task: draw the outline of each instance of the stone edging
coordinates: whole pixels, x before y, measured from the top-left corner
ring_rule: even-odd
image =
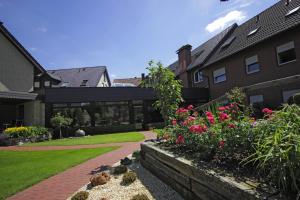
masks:
[[[141,143],[141,164],[147,169],[169,185],[186,199],[190,199],[192,200],[196,199],[211,200],[211,199],[218,200],[239,200],[243,199],[252,200],[261,199],[265,196],[271,195],[266,193],[262,194],[255,190],[258,184],[249,181],[243,182],[237,182],[233,177],[225,176],[221,176],[212,170],[208,171],[195,167],[191,161],[183,158],[177,157],[171,153],[159,148],[152,142]],[[282,199],[277,196],[276,199]]]

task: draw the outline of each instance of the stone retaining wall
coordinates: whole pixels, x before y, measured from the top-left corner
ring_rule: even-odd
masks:
[[[261,199],[271,194],[262,192],[258,193],[255,188],[258,185],[250,181],[244,182],[237,182],[233,177],[221,176],[213,171],[208,171],[195,167],[191,161],[175,156],[171,153],[161,149],[154,145],[154,143],[149,142],[141,144],[141,164],[159,178],[178,192],[183,198],[193,200],[199,199],[206,200],[248,200]],[[268,199],[283,199],[276,196]]]

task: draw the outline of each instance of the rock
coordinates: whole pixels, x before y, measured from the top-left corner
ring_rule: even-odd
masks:
[[[19,143],[18,141],[18,144],[19,146],[24,144],[24,143],[20,141]]]
[[[103,185],[107,183],[110,179],[110,175],[109,174],[105,172],[101,172],[101,173],[96,175],[92,177],[91,177],[90,181],[92,186]]]
[[[132,164],[132,160],[127,157],[123,158],[125,159],[121,159],[121,165],[131,165]]]
[[[75,132],[75,136],[78,137],[84,137],[85,135],[85,131],[80,129],[79,129]]]

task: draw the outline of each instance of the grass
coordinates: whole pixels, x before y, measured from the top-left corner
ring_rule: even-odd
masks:
[[[70,150],[37,151],[0,151],[0,175],[1,179],[0,184],[0,200],[4,199],[26,188],[47,178],[85,161],[118,148],[119,147],[105,147],[101,148]]]
[[[135,142],[140,141],[145,139],[144,135],[140,133],[134,132],[129,132],[125,133],[118,133],[101,135],[89,136],[90,137],[74,138],[70,139],[70,138],[54,140],[37,143],[30,143],[23,145],[26,146],[65,146],[76,145],[97,144],[115,143],[128,142]]]

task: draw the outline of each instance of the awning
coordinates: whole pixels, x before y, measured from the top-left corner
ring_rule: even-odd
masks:
[[[0,91],[0,101],[3,102],[18,101],[22,101],[35,100],[37,98],[38,94],[34,93],[23,92],[11,91]]]

